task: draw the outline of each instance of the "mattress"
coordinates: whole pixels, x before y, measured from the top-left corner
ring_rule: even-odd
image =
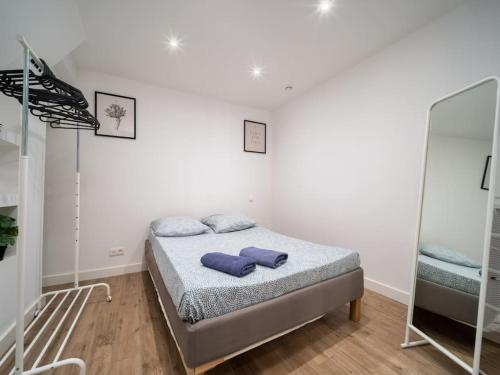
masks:
[[[255,227],[246,230],[220,234],[211,233],[187,237],[156,237],[151,233],[150,240],[154,257],[164,282],[181,319],[192,323],[219,316],[284,295],[288,293],[355,270],[360,267],[360,259],[357,251],[311,243],[282,235],[260,227]],[[276,269],[257,266],[256,271],[242,278],[238,278],[203,266],[200,261],[201,256],[208,252],[219,251],[237,256],[241,248],[253,246],[287,252],[289,256],[287,263]]]
[[[479,295],[481,281],[481,277],[479,273],[479,269],[459,265],[447,262],[420,254],[418,260],[418,278],[425,280],[454,289],[477,296]]]

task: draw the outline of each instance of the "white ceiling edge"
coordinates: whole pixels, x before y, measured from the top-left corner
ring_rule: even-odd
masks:
[[[144,80],[138,80],[121,75],[109,73],[87,68],[80,68],[75,63],[75,70],[76,78],[74,82],[74,86],[83,91],[82,89],[83,83],[87,75],[96,75],[110,80],[105,82],[113,85],[117,83],[119,87],[129,87],[123,85],[124,81],[127,81],[134,85],[147,86],[151,87],[152,89],[168,91],[172,94],[181,96],[190,97],[194,99],[218,103],[243,109],[254,110],[262,112],[271,115],[273,111],[269,109],[250,105],[244,103],[232,101],[214,96],[204,95],[194,92],[161,85]],[[104,90],[102,87],[93,87],[92,90],[97,91]],[[127,93],[122,92],[121,94],[127,95]],[[115,94],[120,94],[120,92],[115,92]],[[84,97],[88,100],[88,96]]]
[[[275,109],[265,107],[261,106],[251,105],[242,101],[232,100],[214,95],[204,94],[189,90],[184,90],[179,88],[166,85],[161,85],[154,81],[137,79],[124,75],[78,66],[72,54],[69,54],[61,63],[65,62],[68,57],[74,65],[74,75],[71,79],[75,77],[71,84],[76,86],[81,85],[81,77],[86,74],[93,74],[105,76],[114,79],[136,83],[146,86],[150,86],[156,89],[160,89],[183,95],[227,104],[243,108],[249,108],[265,112],[271,114]],[[65,80],[64,76],[66,67],[59,66],[59,64],[54,67],[54,72],[60,79]]]

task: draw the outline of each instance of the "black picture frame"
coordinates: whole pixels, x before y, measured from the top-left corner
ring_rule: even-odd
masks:
[[[244,120],[244,127],[243,131],[244,139],[243,148],[244,152],[263,154],[266,154],[267,150],[267,124],[265,123],[249,120]],[[264,136],[264,151],[252,150],[247,147],[247,125],[249,124],[263,126]]]
[[[486,159],[483,174],[481,184],[481,189],[489,191],[489,182],[490,170],[489,172],[490,167],[491,155],[488,155]]]
[[[95,91],[94,100],[94,111],[95,117],[99,122],[98,105],[98,96],[101,95],[116,97],[123,99],[131,100],[133,103],[133,137],[108,134],[100,134],[99,131],[101,129],[95,129],[95,135],[97,136],[110,137],[115,138],[130,139],[134,140],[137,139],[137,128],[136,123],[137,113],[136,98],[115,94],[99,91]]]

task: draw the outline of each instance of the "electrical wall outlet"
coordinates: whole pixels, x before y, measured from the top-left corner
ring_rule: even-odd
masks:
[[[119,256],[120,256],[124,255],[125,251],[124,252],[124,247],[114,247],[110,249],[109,254],[110,257]]]

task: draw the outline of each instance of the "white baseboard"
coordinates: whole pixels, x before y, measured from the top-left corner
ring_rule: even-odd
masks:
[[[105,268],[85,270],[80,271],[80,280],[84,281],[89,280],[100,278],[120,275],[129,273],[140,272],[146,269],[145,264],[141,263],[137,263],[135,264],[124,265]],[[68,283],[71,283],[74,279],[74,273],[65,273],[61,274],[47,275],[43,277],[43,286],[50,286]]]
[[[10,325],[5,332],[1,333],[0,338],[0,356],[8,350],[15,342],[16,331],[15,330],[15,322]],[[28,307],[25,312],[25,328],[34,319],[39,299],[38,299]]]
[[[144,263],[138,263],[98,269],[84,270],[80,272],[80,281],[89,280],[93,279],[120,275],[129,273],[140,272],[146,270],[146,267]],[[407,305],[409,300],[409,293],[369,278],[364,278],[366,288],[381,294],[387,297]],[[63,284],[72,282],[74,278],[73,273],[66,273],[64,274],[47,275],[43,277],[43,286],[49,286]]]
[[[365,277],[364,282],[365,280],[365,288],[376,292],[401,303],[408,305],[409,301],[409,293],[404,291],[374,280],[369,278]]]

